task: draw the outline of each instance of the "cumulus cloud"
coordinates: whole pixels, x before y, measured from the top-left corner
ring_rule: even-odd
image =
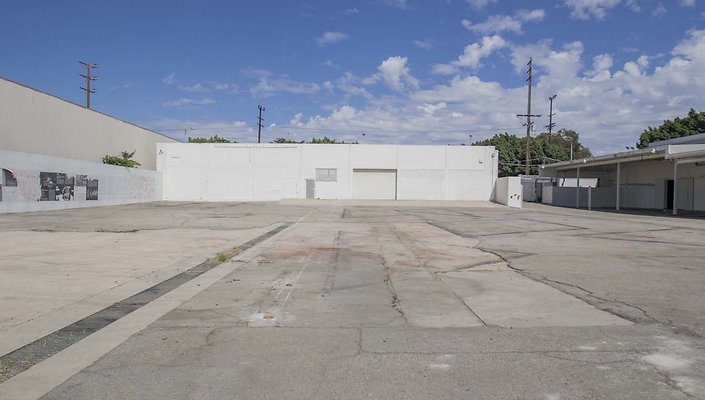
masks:
[[[177,73],[173,72],[169,74],[162,79],[162,82],[168,85],[171,85],[175,83],[176,81],[176,74]]]
[[[413,43],[416,47],[427,50],[431,49],[433,46],[433,41],[429,39],[425,40],[414,40]]]
[[[557,43],[546,41],[523,45],[504,43],[504,47],[510,52],[509,60],[516,68],[516,84],[507,86],[472,75],[465,76],[457,74],[444,83],[426,87],[408,87],[402,94],[368,95],[360,105],[341,104],[319,115],[298,115],[297,124],[308,132],[317,129],[346,130],[339,135],[354,135],[348,132],[367,132],[366,141],[372,143],[433,143],[442,144],[462,142],[467,139],[468,129],[473,130],[474,138],[481,139],[503,131],[521,133],[523,128],[515,116],[526,108],[525,69],[529,54],[533,56],[535,68],[534,104],[538,113],[545,114],[540,107],[548,107],[548,97],[554,94],[560,95],[554,104],[558,128],[577,129],[585,143],[597,153],[611,152],[633,144],[644,127],[658,125],[660,121],[684,114],[690,108],[705,109],[705,78],[700,71],[705,70],[705,30],[695,30],[687,33],[665,59],[642,54],[617,66],[612,55],[602,54],[586,59],[584,47],[580,42]],[[406,60],[385,64],[391,66],[388,85],[401,85]],[[348,78],[348,84],[359,83],[360,78]],[[537,119],[537,126],[543,126],[549,121]],[[337,82],[334,90],[341,90]]]
[[[490,4],[497,3],[498,0],[466,0],[467,3],[471,6],[477,9],[481,9],[485,7]]]
[[[454,61],[449,64],[437,64],[433,66],[432,72],[437,74],[446,75],[451,75],[457,72],[460,67],[468,67],[474,69],[479,68],[482,59],[489,56],[498,50],[507,46],[507,43],[501,36],[496,35],[492,36],[485,36],[479,41],[466,46],[463,53]]]
[[[545,11],[542,9],[535,9],[533,10],[520,10],[513,15],[493,15],[483,22],[479,23],[474,23],[465,19],[461,21],[462,25],[468,30],[473,32],[485,34],[508,32],[519,34],[523,34],[522,27],[525,22],[541,22],[545,17]]]
[[[322,47],[340,42],[348,39],[349,35],[342,32],[327,31],[320,36],[316,38],[316,42]]]
[[[418,87],[418,80],[411,75],[410,70],[407,66],[408,58],[399,56],[392,56],[382,62],[378,68],[378,72],[375,76],[375,78],[381,80],[388,86],[396,91],[400,91],[408,87],[413,88]]]
[[[604,18],[609,10],[617,6],[622,0],[564,0],[564,4],[571,9],[571,17],[578,19],[589,19],[593,17],[597,19],[601,19]]]

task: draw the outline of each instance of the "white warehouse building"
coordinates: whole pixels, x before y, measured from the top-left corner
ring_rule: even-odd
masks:
[[[413,200],[465,200],[486,201],[493,200],[498,170],[498,157],[495,148],[490,146],[369,145],[365,144],[247,144],[227,143],[205,144],[163,143],[157,145],[157,170],[163,174],[163,195],[165,200],[184,201],[274,201],[284,199],[366,199]]]

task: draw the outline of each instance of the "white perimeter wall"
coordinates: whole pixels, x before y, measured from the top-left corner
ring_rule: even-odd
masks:
[[[46,155],[99,163],[106,154],[118,155],[123,151],[136,151],[134,159],[142,164],[141,168],[155,170],[156,166],[155,157],[156,143],[177,141],[159,134],[58,98],[0,78],[0,149]]]
[[[179,144],[159,144],[157,154],[157,170],[164,173],[164,196],[166,200],[221,201],[277,200],[285,198],[306,198],[306,180],[316,180],[316,168],[337,168],[337,182],[315,182],[315,198],[328,199],[352,199],[352,178],[354,169],[397,170],[397,199],[402,200],[491,200],[497,175],[497,157],[493,157],[495,147],[465,146],[443,146],[284,144]]]
[[[66,159],[42,155],[0,150],[0,189],[1,193],[0,213],[34,211],[122,204],[162,200],[162,184],[160,172],[107,165],[77,160]],[[60,195],[58,201],[40,201],[42,195],[40,177],[41,172],[48,173],[61,173],[74,178],[73,199],[66,201]],[[77,186],[76,175],[85,175],[86,180],[98,180],[98,200],[86,200],[86,186]],[[17,186],[7,186],[4,169],[11,171],[15,178]]]

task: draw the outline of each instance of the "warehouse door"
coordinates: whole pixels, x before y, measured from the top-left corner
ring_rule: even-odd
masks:
[[[353,199],[388,199],[392,200],[396,199],[396,194],[397,171],[384,169],[353,169],[352,194]]]

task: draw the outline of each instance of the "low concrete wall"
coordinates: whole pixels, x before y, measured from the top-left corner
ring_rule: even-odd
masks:
[[[509,207],[520,208],[522,207],[522,191],[523,191],[520,177],[505,177],[501,178],[498,178],[496,182],[496,201]]]
[[[35,154],[0,150],[0,213],[36,211],[156,201],[162,199],[162,181],[160,172],[107,165]]]

